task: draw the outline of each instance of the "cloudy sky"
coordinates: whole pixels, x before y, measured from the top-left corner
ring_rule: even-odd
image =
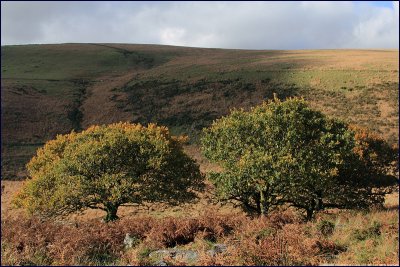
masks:
[[[243,2],[54,2],[15,2],[1,1],[1,45],[43,43],[86,43],[90,42],[160,44],[201,47],[253,49],[316,49],[339,48],[399,48],[399,2]]]

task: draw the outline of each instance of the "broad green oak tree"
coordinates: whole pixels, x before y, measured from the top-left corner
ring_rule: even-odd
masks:
[[[311,219],[315,211],[330,207],[345,208],[363,208],[382,203],[384,194],[377,194],[375,181],[377,177],[371,174],[371,166],[356,153],[361,143],[355,139],[355,132],[349,128],[347,124],[339,120],[328,118],[323,114],[310,108],[305,100],[292,97],[283,102],[276,97],[272,100],[246,111],[241,109],[232,111],[230,115],[217,120],[208,128],[204,130],[201,141],[204,155],[210,160],[218,163],[223,167],[223,171],[210,173],[209,178],[215,184],[217,193],[222,200],[238,200],[246,210],[265,215],[273,208],[283,205],[289,205],[306,211],[306,218]],[[374,168],[375,174],[380,173],[382,169]]]

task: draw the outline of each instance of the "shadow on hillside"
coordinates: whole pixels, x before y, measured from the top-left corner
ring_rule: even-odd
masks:
[[[247,109],[260,104],[264,101],[273,98],[274,93],[281,99],[300,95],[300,89],[294,83],[289,83],[287,78],[290,74],[290,67],[302,68],[298,62],[293,66],[279,62],[266,67],[243,69],[230,72],[223,71],[211,74],[210,70],[196,75],[203,78],[197,79],[193,77],[189,79],[172,77],[168,78],[158,76],[154,76],[144,79],[138,78],[132,81],[121,89],[128,94],[129,103],[119,105],[124,108],[128,105],[135,116],[134,122],[147,123],[154,122],[177,129],[177,133],[187,134],[193,138],[200,132],[202,128],[207,127],[216,119],[228,114],[232,108],[242,108]],[[280,51],[268,51],[261,54],[267,54],[271,57],[279,57]]]

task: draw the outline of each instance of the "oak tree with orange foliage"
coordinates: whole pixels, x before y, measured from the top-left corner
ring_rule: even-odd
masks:
[[[167,128],[150,124],[146,127],[139,124],[118,123],[105,126],[93,126],[86,130],[79,133],[74,132],[64,135],[58,135],[56,139],[48,142],[37,153],[27,165],[30,177],[14,201],[18,206],[27,208],[31,213],[37,213],[44,216],[66,215],[89,208],[104,210],[107,214],[104,221],[111,221],[117,219],[117,211],[119,206],[126,203],[162,202],[175,204],[184,201],[189,201],[195,197],[195,190],[202,190],[203,178],[196,163],[183,152],[182,145],[186,138],[171,136]]]

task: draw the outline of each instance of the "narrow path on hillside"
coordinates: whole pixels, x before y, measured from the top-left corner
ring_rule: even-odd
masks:
[[[82,115],[81,128],[85,129],[92,125],[99,124],[106,124],[123,121],[123,122],[132,120],[132,113],[126,109],[127,98],[127,94],[114,89],[116,88],[121,88],[131,80],[137,73],[132,72],[118,76],[104,76],[97,79],[87,88],[85,97],[80,108]]]

